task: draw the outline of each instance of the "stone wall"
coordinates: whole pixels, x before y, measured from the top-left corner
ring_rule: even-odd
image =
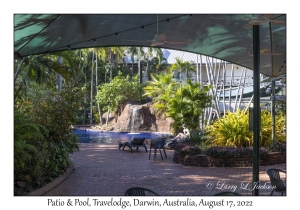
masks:
[[[188,156],[190,155],[181,155],[178,151],[174,151],[173,161],[178,164],[186,165],[191,166],[212,167],[241,167],[252,166],[252,157],[238,158],[214,158],[210,156],[204,154]],[[286,163],[286,153],[284,152],[275,152],[273,153],[269,153],[265,158],[261,158],[260,161],[260,165],[272,165],[277,164]]]

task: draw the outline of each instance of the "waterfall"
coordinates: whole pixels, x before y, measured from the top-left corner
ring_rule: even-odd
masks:
[[[132,107],[131,111],[131,115],[130,128],[131,129],[130,132],[133,133],[135,129],[134,125],[135,127],[135,121],[137,110],[137,108],[136,107]]]

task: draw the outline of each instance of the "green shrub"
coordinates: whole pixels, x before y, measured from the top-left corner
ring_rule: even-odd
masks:
[[[266,148],[269,150],[267,151],[274,152],[286,152],[286,143],[278,142],[274,143],[276,144],[269,146],[271,147]]]
[[[248,126],[249,117],[247,113],[245,114],[243,110],[239,110],[235,112],[229,112],[224,116],[218,119],[211,125],[206,128],[208,141],[206,142],[214,146],[218,146],[241,147],[249,147],[253,146],[253,133],[249,131]],[[266,148],[270,146],[272,142],[272,117],[270,112],[263,110],[261,113],[261,122],[260,143],[260,147],[264,147]],[[282,142],[286,142],[286,117],[284,113],[278,113],[275,119],[275,137],[276,141]]]
[[[189,141],[195,143],[197,145],[199,145],[206,141],[205,135],[206,135],[205,131],[192,129],[191,128],[190,133]]]
[[[271,145],[272,143],[272,117],[271,112],[265,110],[261,112],[261,132],[260,137],[261,135],[260,144],[263,147],[267,147]],[[275,117],[275,137],[276,141],[282,142],[286,142],[286,117],[284,113],[283,112],[279,112]]]
[[[43,177],[55,174],[57,175],[62,173],[70,163],[69,155],[78,149],[78,140],[70,129],[70,125],[76,122],[76,115],[78,108],[78,94],[71,91],[57,92],[34,87],[32,88],[28,87],[27,91],[28,93],[26,97],[15,101],[14,122],[14,172],[15,182],[25,182],[28,186],[35,187],[40,186],[45,179]]]
[[[240,147],[247,147],[252,146],[253,139],[252,134],[248,129],[248,115],[243,112],[245,111],[237,110],[237,112],[230,112],[226,113],[226,115],[221,118],[217,119],[213,124],[207,127],[207,135],[213,138],[207,142],[213,146],[217,146]]]
[[[205,154],[208,155],[209,155],[215,158],[231,158],[248,157],[252,157],[253,153],[253,147],[238,148],[230,147],[220,147],[214,146],[216,147],[212,147],[206,150]],[[264,148],[260,148],[260,157],[266,157],[268,153],[268,151]]]
[[[182,141],[184,142],[179,142],[175,143],[174,148],[174,150],[178,152],[182,155],[195,155],[200,154],[202,153],[200,148],[197,147],[193,142],[187,141]]]

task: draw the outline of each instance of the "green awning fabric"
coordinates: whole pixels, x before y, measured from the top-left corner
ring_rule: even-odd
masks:
[[[160,15],[152,14],[14,14],[14,51],[16,55],[21,57],[36,54],[46,53],[70,49],[75,49],[95,47],[118,46],[143,46],[147,47],[156,44],[156,47],[186,51],[196,53],[213,57],[234,63],[248,68],[253,70],[252,44],[252,27],[244,27],[251,22],[254,24],[262,24],[260,27],[261,54],[260,59],[260,72],[271,77],[275,77],[286,73],[284,65],[286,60],[286,14],[280,14],[273,15],[249,14],[158,14]],[[159,34],[157,42],[153,42],[156,34]]]

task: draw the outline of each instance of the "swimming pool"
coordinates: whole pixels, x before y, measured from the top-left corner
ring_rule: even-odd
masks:
[[[73,129],[73,133],[78,136],[81,143],[116,143],[124,141],[128,141],[132,139],[134,137],[140,137],[144,138],[149,139],[155,138],[167,135],[167,136],[171,136],[172,135],[167,133],[153,132],[141,132],[137,133],[123,132],[107,132],[92,130],[87,130],[78,129],[74,130]]]

